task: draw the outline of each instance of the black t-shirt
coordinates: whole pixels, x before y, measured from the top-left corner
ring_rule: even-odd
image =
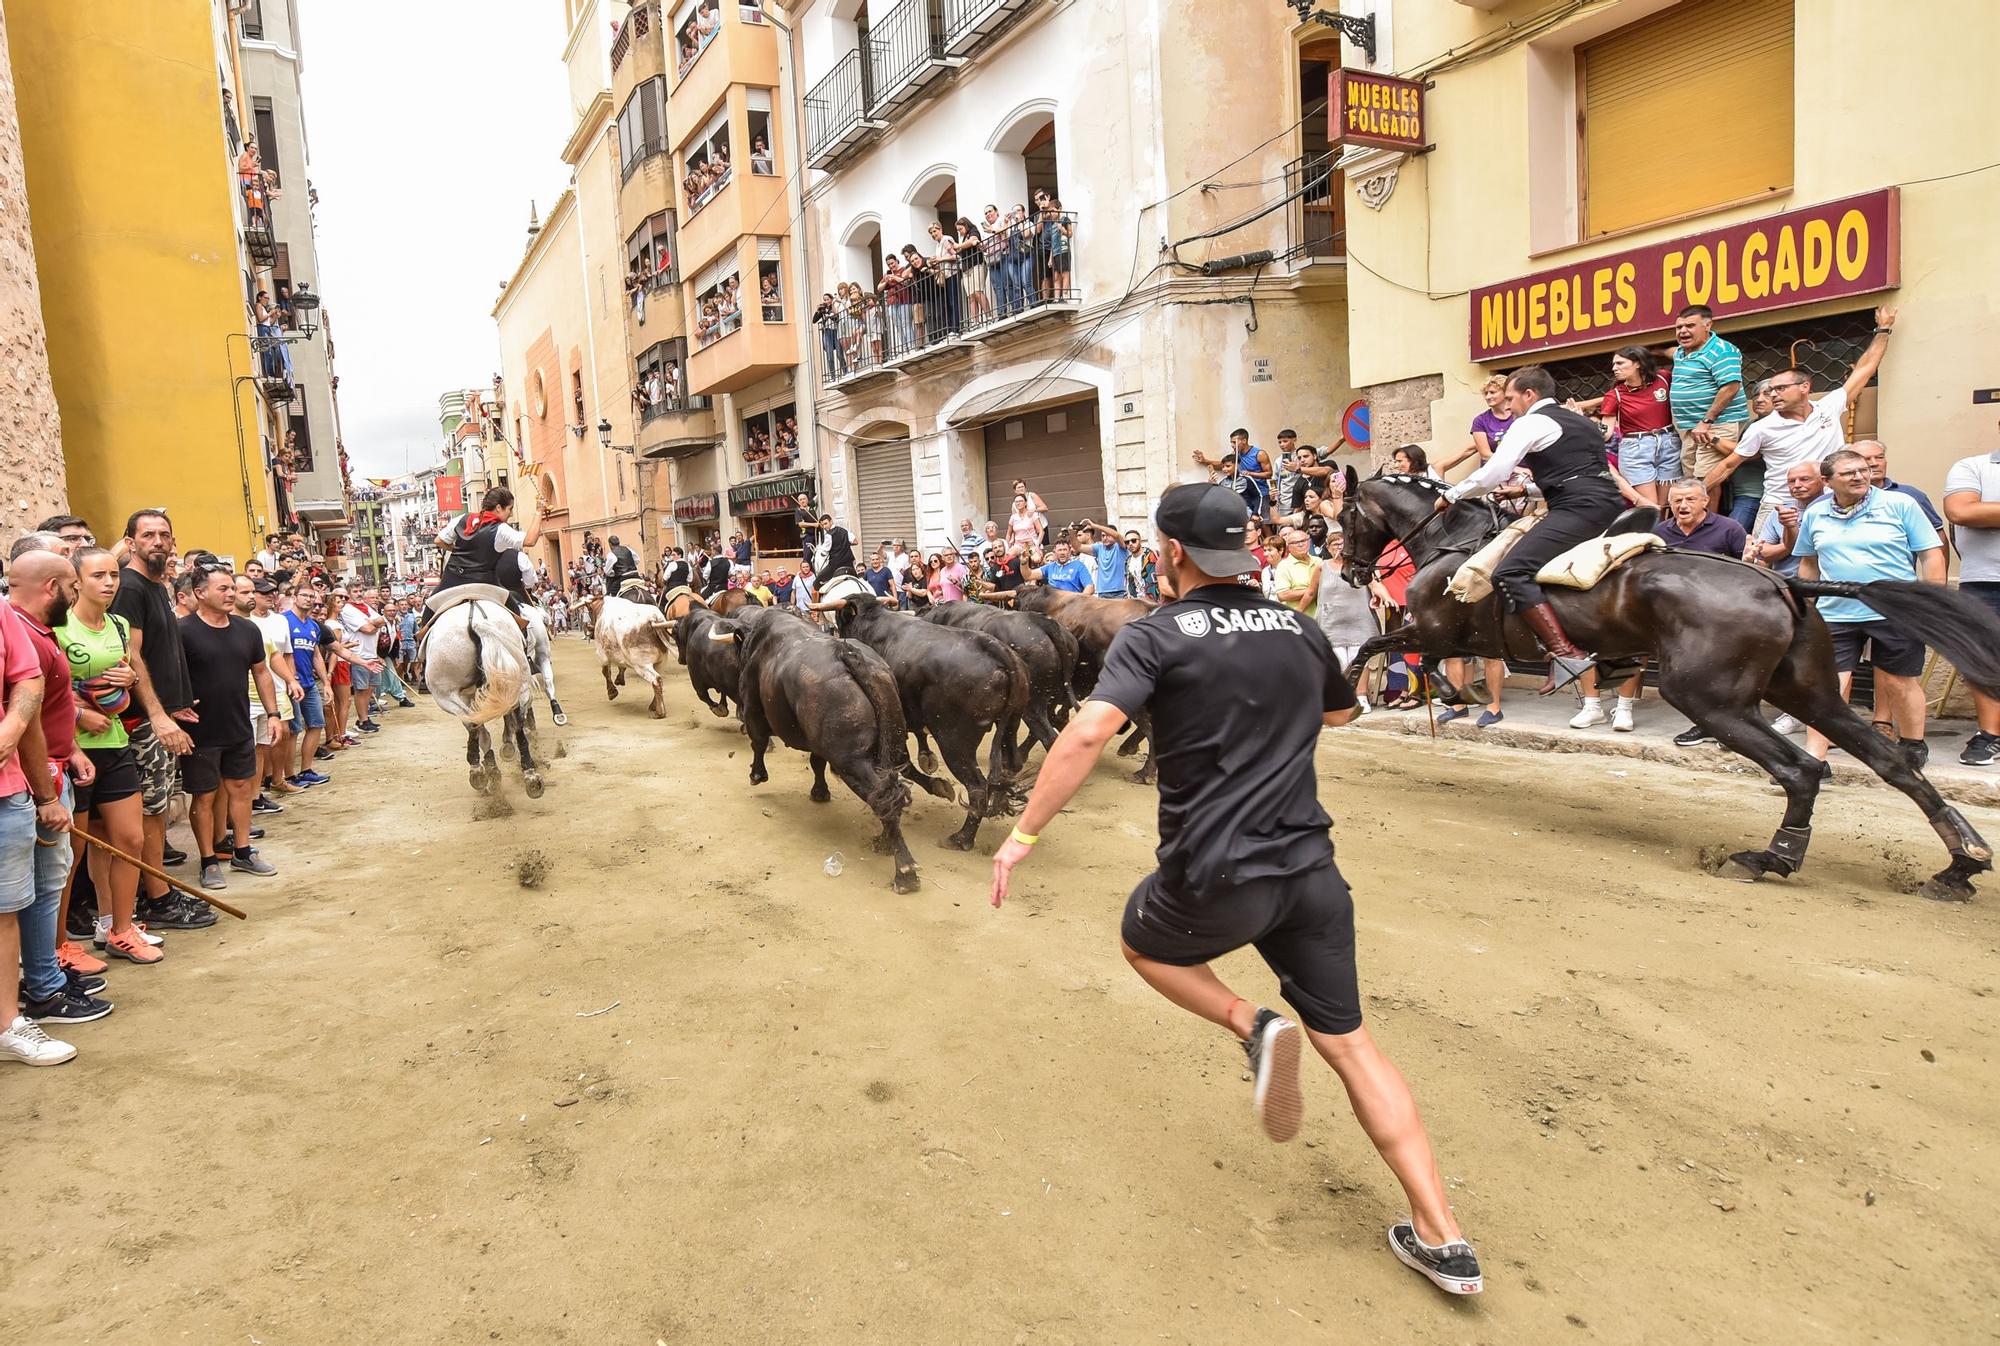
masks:
[[[211,626],[197,612],[179,620],[180,637],[186,653],[198,722],[187,728],[196,747],[233,747],[252,741],[248,677],[253,667],[264,662],[265,650],[259,629],[247,619],[232,615],[226,627]]]
[[[1324,712],[1355,706],[1353,691],[1318,624],[1238,584],[1212,584],[1124,626],[1115,638],[1090,699],[1104,701],[1128,713],[1150,710],[1160,793],[1158,858],[1162,880],[1173,890],[1196,898],[1219,894],[1253,879],[1299,874],[1330,862],[1330,819],[1317,801],[1314,755]]]
[[[121,568],[118,590],[108,610],[125,619],[129,627],[141,636],[141,657],[155,692],[164,708],[169,712],[188,708],[194,698],[176,614],[168,586],[152,581],[139,567],[128,565]]]
[[[1007,558],[997,567],[988,566],[988,574],[992,585],[997,591],[1010,592],[1019,589],[1023,583],[1021,571],[1023,556],[1018,554]]]

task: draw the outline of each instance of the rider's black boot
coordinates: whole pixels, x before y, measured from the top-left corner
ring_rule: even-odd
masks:
[[[1565,634],[1552,605],[1545,601],[1523,610],[1520,614],[1551,657],[1551,669],[1539,694],[1547,696],[1568,686],[1595,665],[1594,657],[1576,648]]]

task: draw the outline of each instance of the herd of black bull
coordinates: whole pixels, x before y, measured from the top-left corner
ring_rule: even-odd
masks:
[[[725,614],[697,604],[673,622],[672,638],[697,696],[719,717],[734,709],[751,741],[751,784],[766,781],[765,752],[773,738],[810,756],[813,801],[830,800],[825,774],[830,770],[877,815],[882,827],[874,847],[895,857],[894,889],[906,893],[919,887],[916,865],[902,834],[901,819],[913,782],[938,798],[953,799],[954,790],[935,774],[938,757],[965,789],[966,818],[943,844],[969,850],[982,821],[1018,810],[1026,758],[1037,742],[1046,750],[1089,689],[1119,628],[1152,609],[1142,601],[1092,598],[1036,586],[1019,590],[1018,611],[968,601],[933,605],[919,617],[897,612],[864,595],[822,605],[835,616],[837,631],[828,631],[789,609],[743,606]],[[1150,727],[1142,717],[1120,751],[1136,753]],[[1151,784],[1154,770],[1150,750],[1135,779]],[[910,759],[908,735],[917,737],[919,755]],[[990,733],[992,741],[982,770],[981,749]]]

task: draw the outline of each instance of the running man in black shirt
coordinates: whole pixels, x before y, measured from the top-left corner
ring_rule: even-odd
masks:
[[[1179,598],[1120,630],[1091,696],[1051,749],[1020,822],[995,856],[992,901],[999,907],[1013,871],[1087,778],[1107,743],[1127,719],[1150,710],[1159,772],[1159,869],[1141,881],[1126,903],[1121,949],[1140,976],[1177,1005],[1231,1030],[1242,1041],[1254,1072],[1253,1105],[1267,1135],[1282,1142],[1298,1133],[1303,1107],[1299,1087],[1300,1027],[1237,996],[1207,966],[1216,957],[1252,944],[1277,975],[1312,1044],[1340,1077],[1358,1119],[1402,1185],[1413,1213],[1388,1231],[1392,1249],[1401,1260],[1452,1294],[1478,1293],[1484,1286],[1476,1256],[1457,1225],[1408,1084],[1362,1026],[1349,889],[1334,863],[1329,818],[1317,802],[1314,752],[1321,728],[1353,718],[1355,699],[1319,626],[1236,581],[1256,566],[1244,545],[1248,515],[1239,497],[1221,483],[1171,487],[1156,512],[1161,589]]]

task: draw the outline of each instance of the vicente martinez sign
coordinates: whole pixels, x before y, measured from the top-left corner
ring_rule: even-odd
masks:
[[[1367,71],[1337,68],[1329,75],[1329,139],[1332,144],[1421,152],[1428,148],[1424,115],[1425,82],[1377,74]]]
[[[1892,288],[1899,283],[1899,194],[1891,188],[1574,263],[1471,291],[1469,324],[1471,359],[1483,361],[1671,328],[1677,311],[1690,304],[1709,305],[1722,317],[1737,317]]]

